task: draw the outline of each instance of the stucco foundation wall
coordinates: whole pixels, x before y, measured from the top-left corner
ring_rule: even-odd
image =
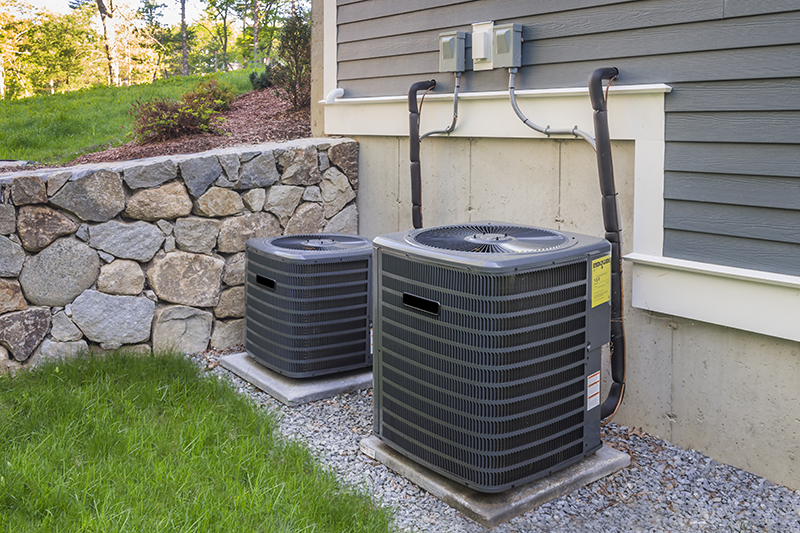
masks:
[[[113,350],[119,348],[145,353],[171,348],[186,352],[228,348],[243,343],[246,240],[288,234],[357,233],[358,143],[351,139],[318,138],[229,148],[200,153],[65,168],[32,170],[0,175],[0,373],[28,367],[43,359],[67,357],[89,349]]]
[[[630,307],[630,292],[626,292],[627,381],[626,397],[615,421],[643,429],[686,448],[697,449],[714,458],[739,467],[795,489],[800,488],[800,385],[800,344],[720,326],[652,313]],[[424,226],[493,219],[603,236],[600,197],[594,151],[584,142],[528,139],[428,138],[421,145]],[[411,229],[410,185],[407,138],[361,136],[359,163],[359,234],[369,238],[385,233]],[[634,142],[613,142],[613,154],[622,215],[624,252],[629,253],[632,239]],[[624,286],[631,287],[631,264],[625,264]]]

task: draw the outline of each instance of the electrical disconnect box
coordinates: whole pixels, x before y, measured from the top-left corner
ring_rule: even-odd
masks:
[[[453,31],[455,32],[447,32],[439,34],[439,72],[465,72],[465,52],[466,32]]]
[[[492,68],[508,68],[521,67],[522,43],[522,26],[519,24],[502,24],[493,27],[493,45]]]

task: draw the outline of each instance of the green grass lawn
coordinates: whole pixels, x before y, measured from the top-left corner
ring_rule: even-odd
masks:
[[[181,77],[128,87],[98,87],[60,94],[38,96],[17,100],[0,100],[0,159],[38,161],[48,163],[61,163],[66,162],[82,154],[105,149],[129,141],[132,121],[128,113],[132,102],[145,101],[157,97],[177,99],[180,95],[193,89],[209,77],[191,76]],[[214,77],[229,83],[238,95],[251,90],[248,71],[239,71],[218,74]]]
[[[14,377],[0,377],[0,531],[95,532],[357,532],[391,531],[390,512],[375,505],[366,495],[340,485],[302,446],[279,439],[274,418],[216,379],[202,377],[194,364],[180,356],[135,357],[116,354],[103,358],[86,356],[68,362],[52,363]]]

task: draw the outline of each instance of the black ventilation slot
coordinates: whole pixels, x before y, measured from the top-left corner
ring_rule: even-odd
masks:
[[[265,287],[270,290],[274,291],[276,287],[276,280],[268,278],[257,274],[256,279],[257,283]]]
[[[438,316],[440,311],[440,304],[435,301],[419,297],[408,293],[404,293],[402,299],[404,305],[430,314]]]

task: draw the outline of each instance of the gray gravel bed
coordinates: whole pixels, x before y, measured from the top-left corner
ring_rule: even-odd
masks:
[[[800,494],[742,470],[715,461],[696,451],[683,449],[635,429],[611,423],[604,428],[604,442],[631,455],[629,467],[496,527],[494,532],[632,532],[693,531],[734,533],[755,532],[800,532]],[[231,381],[237,390],[262,406],[282,413],[281,430],[286,437],[302,441],[346,483],[366,488],[380,502],[395,509],[395,523],[402,531],[426,531],[464,533],[487,531],[483,527],[359,452],[358,441],[370,435],[372,427],[372,390],[367,389],[292,408],[285,406],[218,365],[218,354],[205,352],[191,357],[211,374]]]

